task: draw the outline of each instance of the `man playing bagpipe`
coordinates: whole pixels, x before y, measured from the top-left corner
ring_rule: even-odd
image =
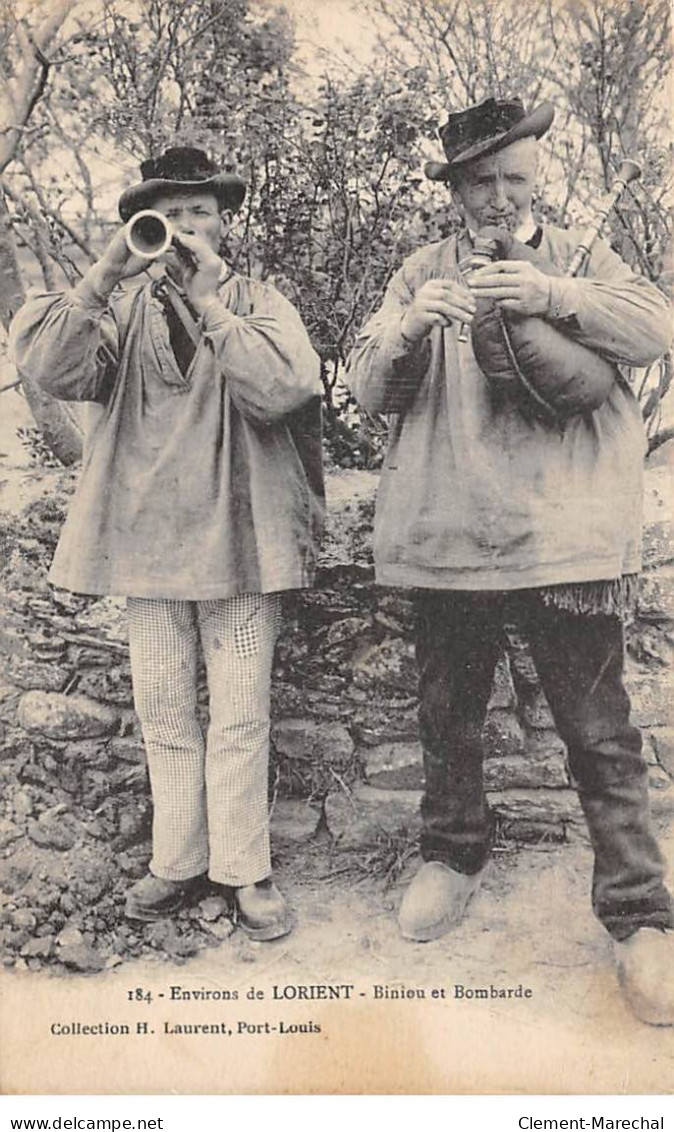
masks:
[[[560,735],[567,746],[569,766],[586,818],[595,855],[592,908],[612,937],[622,985],[637,1016],[660,1026],[674,1023],[674,920],[662,859],[650,824],[646,764],[623,682],[625,608],[641,564],[642,480],[645,440],[638,404],[618,366],[646,366],[667,350],[671,323],[666,298],[600,241],[595,242],[578,278],[566,274],[582,233],[535,223],[531,209],[537,166],[537,141],[550,127],[555,111],[546,103],[527,115],[520,101],[489,100],[451,116],[440,133],[447,161],[427,164],[427,177],[448,183],[464,222],[457,235],[416,251],[393,277],[380,309],[362,330],[349,362],[350,386],[366,411],[391,415],[390,440],[376,503],[375,556],[379,583],[413,589],[418,617],[416,648],[420,674],[420,722],[425,778],[422,806],[421,867],[403,898],[398,921],[404,937],[422,942],[442,936],[461,918],[489,860],[494,824],[484,793],[481,736],[506,621],[524,631]]]

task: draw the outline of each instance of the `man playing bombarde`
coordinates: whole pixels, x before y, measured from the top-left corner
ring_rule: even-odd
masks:
[[[522,398],[495,389],[477,364],[470,337],[459,332],[475,318],[476,298],[493,300],[509,318],[539,317],[612,363],[641,366],[658,359],[670,342],[670,320],[666,298],[601,242],[594,245],[584,278],[551,277],[525,258],[499,260],[472,273],[467,287],[458,268],[484,226],[503,227],[563,271],[579,244],[580,232],[535,224],[531,210],[537,163],[537,141],[552,123],[553,107],[544,104],[527,115],[520,101],[488,101],[451,115],[441,134],[447,161],[426,166],[430,179],[448,182],[464,223],[458,235],[416,251],[393,277],[381,308],[360,334],[349,364],[349,384],[367,411],[392,415],[389,447],[379,488],[375,526],[375,558],[379,583],[414,589],[418,618],[417,655],[420,671],[420,727],[425,771],[421,847],[424,863],[404,896],[398,919],[404,937],[425,942],[440,937],[461,918],[489,860],[493,823],[483,788],[481,736],[506,619],[523,628],[560,735],[564,740],[594,849],[593,910],[612,936],[622,984],[633,1009],[647,1023],[674,1024],[674,921],[662,860],[650,825],[646,766],[623,681],[624,642],[621,615],[640,564],[644,435],[638,403],[618,370],[600,407],[552,423],[526,408]]]
[[[162,256],[166,271],[159,279],[120,289],[117,284],[140,273],[148,264],[129,250],[123,228],[73,291],[35,297],[18,313],[12,330],[18,368],[34,373],[48,392],[61,399],[97,402],[101,410],[87,441],[79,485],[49,575],[54,584],[80,593],[122,595],[127,601],[134,696],[146,746],[154,807],[153,852],[149,873],[127,893],[127,916],[149,921],[177,910],[202,874],[233,890],[239,923],[254,939],[273,939],[291,930],[291,915],[272,879],[267,805],[270,673],[280,614],[280,592],[310,585],[323,510],[319,363],[296,311],[272,286],[244,278],[228,268],[219,254],[232,215],[244,200],[245,184],[236,174],[220,171],[201,150],[178,146],[141,166],[143,181],[122,193],[118,207],[123,221],[150,207],[167,217],[179,242]],[[202,644],[209,685],[209,727],[204,739],[197,712],[197,648]]]

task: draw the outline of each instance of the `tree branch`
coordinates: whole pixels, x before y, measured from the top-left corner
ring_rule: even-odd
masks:
[[[5,116],[5,120],[10,119],[13,125],[3,131],[0,137],[0,173],[1,175],[14,157],[21,138],[21,131],[28,121],[46,86],[50,64],[47,51],[74,4],[75,0],[53,0],[51,12],[31,37],[23,26],[17,23],[16,33],[21,52],[23,66],[12,92],[5,100],[11,104],[10,114]]]

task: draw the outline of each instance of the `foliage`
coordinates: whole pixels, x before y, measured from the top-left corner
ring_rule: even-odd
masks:
[[[17,435],[22,445],[25,449],[32,464],[38,464],[43,467],[52,468],[60,467],[61,463],[54,454],[46,441],[43,432],[37,427],[19,427],[17,431]]]
[[[416,145],[424,125],[423,91],[414,74],[394,79],[385,73],[339,84],[327,77],[319,87],[315,100],[296,115],[273,123],[278,129],[271,154],[265,154],[263,177],[250,201],[245,254],[257,264],[263,277],[270,275],[298,307],[321,359],[325,393],[326,429],[330,449],[340,464],[367,463],[375,424],[361,420],[339,376],[357,330],[381,298],[384,287],[403,256],[414,247],[415,235],[411,221],[417,202],[419,181]],[[240,248],[233,256],[235,263],[241,254]]]
[[[174,141],[198,144],[244,173],[250,190],[228,240],[227,255],[239,270],[273,280],[299,308],[322,362],[327,448],[337,463],[361,466],[376,463],[384,443],[385,427],[359,413],[340,377],[356,331],[379,301],[390,276],[411,248],[448,234],[456,222],[445,187],[426,183],[420,172],[425,157],[438,154],[437,129],[449,111],[490,94],[519,95],[530,105],[548,97],[555,102],[558,122],[543,142],[538,212],[562,224],[587,220],[620,155],[630,151],[644,166],[643,180],[612,220],[611,239],[634,266],[667,288],[671,185],[668,152],[666,81],[670,64],[668,6],[661,0],[368,0],[381,32],[372,68],[350,60],[329,64],[320,80],[301,75],[297,66],[293,24],[285,11],[258,0],[94,0],[93,6],[61,0],[61,33],[50,24],[45,68],[37,69],[30,47],[45,30],[29,4],[23,17],[5,0],[0,0],[0,35],[6,48],[5,83],[26,94],[24,127],[12,135],[12,156],[4,177],[13,229],[21,245],[23,267],[51,287],[74,281],[96,257],[114,220],[118,190],[136,176],[138,162]],[[656,430],[670,373],[664,366],[646,380],[642,393],[651,431]]]

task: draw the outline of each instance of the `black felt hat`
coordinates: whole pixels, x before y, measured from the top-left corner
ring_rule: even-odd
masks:
[[[475,158],[487,155],[502,149],[520,139],[532,136],[539,138],[548,131],[554,116],[554,107],[549,103],[544,103],[528,114],[519,98],[507,101],[490,98],[481,103],[450,115],[448,122],[439,131],[447,162],[430,162],[425,165],[426,176],[431,180],[448,181],[457,167]]]
[[[228,209],[235,213],[241,205],[246,194],[246,183],[234,172],[222,172],[203,150],[191,147],[172,147],[155,159],[149,159],[140,165],[142,181],[125,190],[119,199],[118,208],[122,220],[126,222],[137,212],[151,207],[158,196],[173,190],[201,192],[206,191],[213,192],[221,210]]]

